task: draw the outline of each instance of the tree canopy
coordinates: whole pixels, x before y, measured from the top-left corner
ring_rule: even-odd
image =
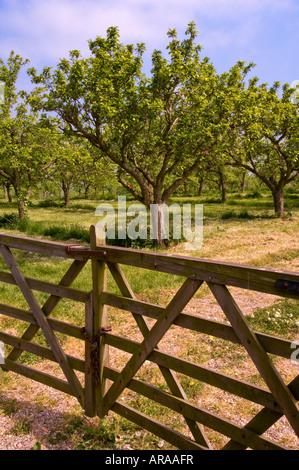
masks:
[[[253,78],[242,92],[235,97],[233,111],[227,118],[227,130],[224,147],[226,155],[230,158],[229,162],[232,166],[241,167],[252,173],[262,181],[270,190],[273,196],[275,211],[277,216],[282,216],[284,212],[283,199],[283,191],[286,185],[298,178],[299,174],[299,102],[293,102],[293,90],[287,85],[282,86],[277,82],[270,87],[265,84],[258,84],[258,78]]]
[[[78,50],[71,51],[68,58],[61,59],[55,68],[45,67],[40,74],[31,67],[28,72],[36,88],[30,93],[16,91],[16,82],[20,69],[29,62],[12,52],[6,64],[0,60],[0,82],[5,82],[5,96],[0,108],[0,176],[13,186],[19,202],[19,211],[21,215],[35,183],[50,166],[58,172],[67,202],[69,189],[77,177],[82,180],[86,194],[101,161],[109,161],[113,168],[112,173],[129,193],[148,208],[153,204],[163,207],[179,187],[193,177],[202,182],[203,175],[216,174],[222,188],[222,201],[226,196],[227,166],[241,169],[243,182],[247,171],[253,174],[272,191],[276,215],[283,216],[283,189],[298,177],[299,100],[295,91],[288,86],[259,84],[257,78],[247,80],[254,64],[239,61],[228,71],[218,75],[209,58],[202,56],[202,48],[197,42],[198,31],[192,21],[186,28],[184,39],[179,40],[175,29],[168,31],[167,55],[155,49],[151,57],[151,70],[147,77],[143,72],[144,44],[121,44],[118,28],[109,27],[105,36],[89,40],[89,56],[83,58]]]
[[[37,90],[30,94],[16,90],[16,83],[20,69],[29,62],[12,51],[6,65],[0,58],[0,81],[5,82],[5,90],[3,102],[0,106],[0,175],[13,186],[17,198],[19,214],[23,218],[26,214],[27,201],[31,194],[34,186],[41,178],[54,161],[57,151],[57,145],[55,133],[46,116],[33,109],[32,103],[35,107],[39,98]]]
[[[89,43],[91,56],[84,60],[78,51],[71,51],[69,60],[61,60],[55,72],[46,67],[40,76],[32,69],[31,74],[35,83],[46,85],[47,93],[44,97],[43,109],[56,112],[64,123],[64,132],[85,138],[119,166],[118,178],[121,183],[138,200],[148,207],[153,203],[167,202],[173,191],[193,173],[204,159],[209,155],[215,142],[214,127],[218,125],[213,120],[213,93],[216,86],[216,76],[214,68],[206,58],[200,59],[201,47],[194,43],[197,33],[194,25],[190,24],[186,31],[187,40],[179,41],[174,29],[168,33],[170,41],[168,45],[169,59],[165,59],[160,51],[153,51],[151,76],[147,78],[142,72],[142,58],[145,48],[143,44],[139,44],[135,47],[121,44],[117,28],[108,28],[106,39],[98,37]]]

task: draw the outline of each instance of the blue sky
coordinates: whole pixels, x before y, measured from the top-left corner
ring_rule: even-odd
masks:
[[[208,56],[218,72],[226,71],[239,60],[256,63],[254,73],[261,81],[271,84],[275,81],[291,83],[299,78],[298,56],[299,34],[299,0],[112,0],[0,0],[0,56],[5,62],[11,50],[30,60],[30,65],[41,71],[43,66],[55,66],[60,58],[67,57],[70,50],[79,49],[85,57],[88,53],[88,39],[94,39],[97,35],[105,36],[108,26],[119,26],[121,42],[130,43],[145,42],[147,51],[145,69],[149,70],[150,57],[152,50],[156,48],[164,50],[167,40],[167,32],[169,28],[177,30],[179,38],[183,38],[188,22],[194,21],[199,31],[198,41],[203,47],[203,55]]]

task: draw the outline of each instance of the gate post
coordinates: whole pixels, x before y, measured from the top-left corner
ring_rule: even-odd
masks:
[[[107,312],[106,307],[101,301],[100,297],[102,291],[106,290],[106,262],[93,257],[91,261],[92,271],[92,289],[90,299],[86,304],[85,323],[85,334],[87,339],[85,349],[85,412],[87,416],[92,417],[97,415],[102,416],[102,402],[106,389],[107,381],[103,376],[103,368],[108,363],[109,357],[108,345],[105,345],[104,339],[104,335],[100,335],[101,328],[107,327]],[[105,245],[104,227],[90,226],[90,248],[94,251],[97,247]]]

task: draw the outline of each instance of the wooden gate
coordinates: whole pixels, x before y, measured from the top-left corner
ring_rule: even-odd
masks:
[[[29,307],[28,311],[0,304],[0,313],[29,322],[30,326],[20,338],[0,332],[0,340],[14,347],[2,367],[32,378],[76,397],[88,416],[106,416],[110,410],[126,418],[167,441],[177,448],[187,450],[206,450],[212,448],[207,435],[207,429],[211,429],[229,438],[223,449],[284,449],[285,447],[262,435],[284,415],[299,438],[299,375],[286,385],[270,355],[291,359],[292,343],[287,340],[253,331],[227,286],[231,286],[298,300],[299,273],[295,273],[151,252],[107,246],[96,237],[95,227],[91,227],[91,247],[58,243],[0,234],[0,251],[11,273],[0,272],[0,281],[18,285]],[[160,346],[163,337],[173,325],[242,345],[267,386],[262,387],[235,378],[163,351]],[[245,425],[240,425],[192,403],[188,398],[176,374],[182,374],[260,405],[260,411]],[[138,300],[122,270],[121,265],[126,265],[179,276],[183,283],[166,307]],[[23,275],[12,253],[10,248],[73,259],[71,266],[58,284],[28,278]],[[188,431],[183,434],[129,406],[120,398],[124,390],[131,390],[171,410],[184,418]],[[227,318],[228,323],[213,321],[201,316],[185,313],[184,309],[203,284],[207,285]],[[57,304],[63,297],[85,303],[85,319],[83,328],[48,318]],[[115,334],[107,312],[107,305],[131,313],[144,339],[139,342]],[[17,362],[23,350],[58,362],[67,380],[58,379]],[[65,354],[55,334],[57,330],[85,341],[85,360]],[[146,360],[159,367],[169,391],[135,377]],[[89,260],[92,266],[92,290],[88,292],[72,288],[72,284]],[[109,364],[109,346],[130,353],[130,358],[122,370],[117,370]],[[106,277],[108,269],[120,290],[120,295],[108,293]],[[49,347],[37,345],[31,341],[40,328],[45,335]],[[41,307],[34,296],[33,289],[51,294],[45,304]],[[75,370],[84,374],[84,384],[78,377]],[[156,320],[152,327],[148,319]]]

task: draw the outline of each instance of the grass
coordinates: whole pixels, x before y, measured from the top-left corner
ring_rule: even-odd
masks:
[[[246,194],[229,194],[227,202],[223,205],[217,195],[205,195],[200,198],[173,198],[173,202],[204,204],[204,242],[200,250],[186,252],[182,243],[171,246],[167,253],[287,270],[299,271],[298,235],[299,231],[299,194],[294,191],[286,192],[286,216],[282,219],[275,218],[270,195],[259,191]],[[74,448],[87,450],[110,449],[172,449],[171,445],[115,414],[111,414],[102,420],[97,418],[87,421],[84,416],[76,411],[64,416],[64,424],[52,428],[46,437],[36,437],[32,447],[38,450],[43,446],[58,448],[67,442]],[[69,242],[89,243],[89,226],[98,222],[94,212],[99,202],[71,200],[71,208],[64,208],[59,201],[34,201],[29,208],[29,219],[21,223],[16,219],[16,206],[0,203],[0,231]],[[162,348],[170,353],[250,382],[263,386],[263,381],[241,346],[215,338],[174,327],[163,337]],[[262,297],[258,293],[254,298],[253,308],[247,314],[248,323],[257,331],[294,340],[298,338],[298,302],[265,298],[266,306]],[[191,378],[180,374],[180,382],[189,400],[229,419],[241,416],[248,422],[257,410],[256,405],[234,397]],[[183,280],[179,277],[126,266],[122,268],[134,292],[139,299],[166,306]],[[69,265],[70,261],[12,250],[24,275],[53,282],[59,282]],[[139,409],[180,432],[187,432],[184,420],[164,408],[126,389],[122,397],[125,403]],[[114,332],[140,342],[142,337],[131,314],[110,307],[109,313]],[[62,300],[54,311],[51,317],[80,326],[84,326],[84,307],[68,300]],[[207,286],[203,286],[193,300],[191,312],[205,315],[218,321],[224,321],[223,315],[213,306]],[[146,363],[138,373],[138,379],[148,381],[162,390],[169,391],[159,369],[151,363]],[[0,288],[1,302],[21,308],[27,308],[25,301],[15,286],[1,284]],[[26,379],[0,371],[0,392],[5,394],[7,390],[26,390]],[[17,336],[21,336],[28,324],[0,315],[1,329]],[[82,342],[57,334],[65,351],[72,355],[80,357],[83,353]],[[4,415],[17,416],[22,404],[13,398],[5,402],[0,402],[0,409]],[[12,430],[13,435],[30,434],[34,429],[34,421],[18,419]],[[86,266],[72,286],[85,290],[91,290],[90,267]],[[111,348],[110,357],[112,367],[121,370],[129,356]],[[20,359],[25,365],[43,368],[46,363],[25,352]],[[283,360],[275,363],[285,378],[291,380],[294,372]],[[223,436],[208,430],[209,437],[217,448],[224,444]],[[55,401],[43,391],[43,407],[55,408]],[[108,280],[108,291],[114,293],[120,293],[110,274]],[[252,298],[237,292],[237,300],[244,300],[244,306],[250,305]],[[38,343],[46,345],[44,336],[40,332],[33,340]],[[47,295],[34,292],[41,305],[46,301]],[[293,442],[286,429],[280,439]],[[40,396],[34,396],[32,385],[30,399],[38,403]],[[1,259],[0,270],[8,270]]]
[[[17,435],[25,435],[30,433],[32,426],[32,420],[29,418],[23,418],[14,425],[10,430],[11,433]]]
[[[251,214],[245,209],[241,210],[243,211],[237,212],[231,210],[222,213],[221,218],[223,220],[232,219],[230,218],[249,219],[254,219],[255,217],[255,216]]]
[[[296,301],[292,301],[288,299],[283,299],[269,307],[260,309],[251,314],[249,318],[249,322],[252,328],[265,333],[283,337],[292,340],[296,335],[298,331],[299,313],[298,303]]]

